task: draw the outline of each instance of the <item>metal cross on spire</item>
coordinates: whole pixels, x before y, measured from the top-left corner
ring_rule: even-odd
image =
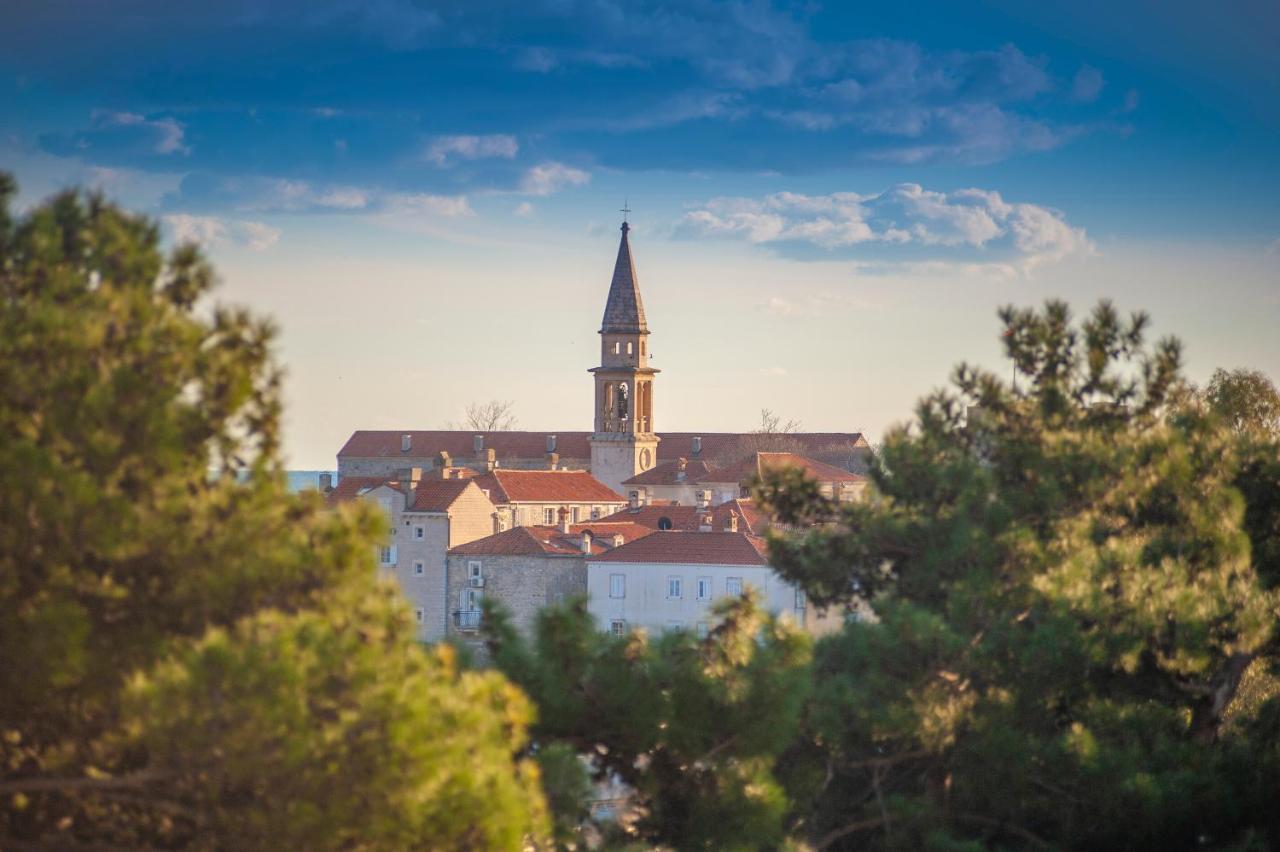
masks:
[[[628,205],[628,201],[624,197],[624,207],[619,211],[624,213],[624,224],[628,223],[627,222],[627,216],[631,211]]]

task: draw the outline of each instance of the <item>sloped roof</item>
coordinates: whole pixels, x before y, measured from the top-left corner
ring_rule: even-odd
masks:
[[[849,483],[866,481],[866,477],[795,453],[785,452],[767,452],[759,451],[730,466],[710,470],[699,478],[697,482],[740,483],[762,474],[766,471],[792,467],[801,469],[809,477],[820,482]]]
[[[709,532],[665,531],[639,538],[592,559],[591,562],[614,563],[709,564],[724,565],[767,566],[766,545],[763,539],[741,532]]]
[[[582,556],[581,541],[584,532],[591,532],[593,555],[603,554],[611,549],[614,535],[621,535],[625,543],[650,534],[654,531],[634,523],[592,522],[588,524],[571,525],[569,534],[564,533],[558,526],[530,526],[516,527],[449,549],[449,554],[478,556],[489,555],[531,555]]]
[[[403,430],[360,430],[353,432],[338,454],[338,458],[366,458],[414,460],[433,459],[443,450],[456,459],[474,457],[474,436],[481,433],[463,430]],[[563,459],[590,459],[590,432],[581,431],[559,432],[505,431],[483,433],[484,449],[493,449],[498,459],[541,459],[545,457],[547,437],[556,435],[556,451]],[[741,441],[755,436],[751,433],[700,432],[659,432],[658,459],[662,463],[685,455],[691,460],[712,458]],[[794,433],[786,437],[815,453],[834,446],[865,447],[866,441],[861,433]],[[692,444],[694,437],[701,438],[702,451],[700,456],[694,454]],[[411,449],[406,452],[401,450],[404,435],[411,436]]]
[[[469,479],[421,479],[415,488],[414,499],[409,511],[426,512],[446,512],[475,480]],[[382,477],[347,476],[341,478],[338,484],[326,497],[328,504],[335,505],[359,497],[371,489],[384,486],[399,490],[399,480]]]
[[[621,227],[622,234],[602,322],[601,332],[620,333],[648,333],[643,305],[639,290],[638,278],[628,239],[629,225],[624,222]]]
[[[624,502],[624,498],[585,471],[515,470],[498,469],[470,480],[483,490],[488,492],[490,499],[496,504],[519,502],[585,502],[617,503]]]
[[[700,528],[702,515],[711,513],[713,530],[722,530],[730,514],[736,512],[739,516],[739,531],[760,536],[769,525],[769,518],[750,500],[732,500],[707,509],[686,505],[652,505],[622,509],[600,520],[608,522],[628,521],[658,530],[661,519],[665,518],[671,521],[673,530],[696,531]]]
[[[690,460],[684,457],[670,461],[664,462],[650,469],[623,481],[622,485],[675,485],[683,482],[694,483],[701,476],[710,472],[713,468],[706,460]],[[680,477],[682,461],[685,466],[683,472],[685,477]]]

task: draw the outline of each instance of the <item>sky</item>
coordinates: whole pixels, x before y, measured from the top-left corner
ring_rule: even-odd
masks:
[[[655,419],[659,430],[747,431],[764,406],[813,430],[866,431],[874,441],[964,361],[1003,371],[996,309],[1065,298],[1081,316],[1102,298],[1151,314],[1153,335],[1181,338],[1189,377],[1203,383],[1215,367],[1253,367],[1280,378],[1280,7],[1271,1],[818,3],[529,0],[517,3],[328,0],[200,3],[7,0],[0,35],[0,168],[16,174],[27,207],[68,186],[91,186],[161,222],[167,242],[199,241],[220,271],[216,298],[274,317],[286,376],[286,451],[292,468],[327,468],[353,429],[446,428],[472,400],[510,399],[522,429],[589,430],[599,326],[626,203],[656,368]]]

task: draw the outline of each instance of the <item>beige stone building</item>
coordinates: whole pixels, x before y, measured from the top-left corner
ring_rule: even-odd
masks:
[[[539,611],[546,606],[559,603],[572,596],[585,596],[587,592],[585,558],[590,554],[597,555],[652,532],[650,528],[628,521],[571,524],[566,521],[556,525],[520,526],[452,548],[448,555],[447,583],[449,608],[448,635],[473,642],[481,625],[481,602],[487,597],[502,603],[512,615],[514,627],[527,634],[532,631]]]
[[[469,479],[424,479],[419,469],[408,469],[395,479],[376,477],[345,477],[328,495],[329,504],[335,506],[349,500],[364,500],[380,507],[388,517],[389,533],[387,541],[379,547],[377,556],[380,574],[395,580],[412,608],[421,642],[442,640],[446,632],[447,554],[450,548],[491,535],[495,529],[496,509],[480,489]]]
[[[797,468],[816,481],[825,496],[843,502],[850,502],[860,497],[868,481],[865,476],[794,452],[753,451],[728,464],[718,465],[708,461],[691,461],[684,457],[662,464],[628,479],[622,484],[631,502],[651,503],[666,502],[689,506],[716,506],[730,500],[749,497],[750,482],[767,471],[785,468]]]
[[[473,480],[497,508],[498,532],[518,526],[553,526],[558,524],[563,510],[571,523],[583,523],[613,513],[627,504],[624,498],[600,482],[589,472],[578,470],[518,470],[497,469],[477,476]]]

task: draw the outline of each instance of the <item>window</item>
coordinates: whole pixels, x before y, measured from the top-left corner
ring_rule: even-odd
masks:
[[[574,506],[571,510],[571,518],[573,523],[579,523],[580,517],[580,507]]]
[[[414,540],[423,540],[425,537],[425,528],[422,526],[414,526]]]
[[[388,566],[396,564],[397,559],[396,548],[395,544],[379,547],[379,563],[383,566]]]
[[[707,622],[697,622],[696,627],[696,635],[699,639],[706,638],[709,631]]]
[[[633,344],[631,341],[627,341],[626,350],[628,355],[633,355]]]
[[[682,623],[678,621],[668,621],[665,625],[665,632],[671,632],[678,631],[684,628]]]
[[[421,624],[425,623],[425,612],[424,608],[419,607],[414,610],[415,619],[416,623]]]
[[[742,578],[738,577],[730,577],[726,579],[726,594],[730,596],[742,596]]]
[[[712,593],[712,577],[698,577],[696,590],[697,594],[697,600],[703,601],[711,599]]]
[[[424,576],[425,570],[424,562],[420,560],[415,560],[413,567],[413,572],[414,576]]]
[[[613,354],[620,354],[620,341],[615,340],[613,346]]]
[[[806,607],[806,597],[804,591],[801,589],[795,589],[795,599],[794,606],[797,611],[803,612]]]
[[[544,509],[544,525],[554,525],[556,522],[556,509],[549,507]]]
[[[667,599],[680,599],[682,596],[682,578],[677,576],[670,576],[668,579],[668,588]]]
[[[472,588],[482,588],[484,584],[481,561],[468,561],[468,570],[469,586]]]
[[[626,632],[626,624],[625,620],[619,619],[613,619],[610,623],[610,631],[613,636],[623,636]]]
[[[601,507],[597,506],[593,506],[590,513],[591,519],[595,520],[600,518],[602,514]]]
[[[668,516],[663,516],[659,518],[657,525],[658,530],[665,531],[673,529],[673,521]]]
[[[626,589],[625,574],[610,574],[609,598],[625,598]]]

